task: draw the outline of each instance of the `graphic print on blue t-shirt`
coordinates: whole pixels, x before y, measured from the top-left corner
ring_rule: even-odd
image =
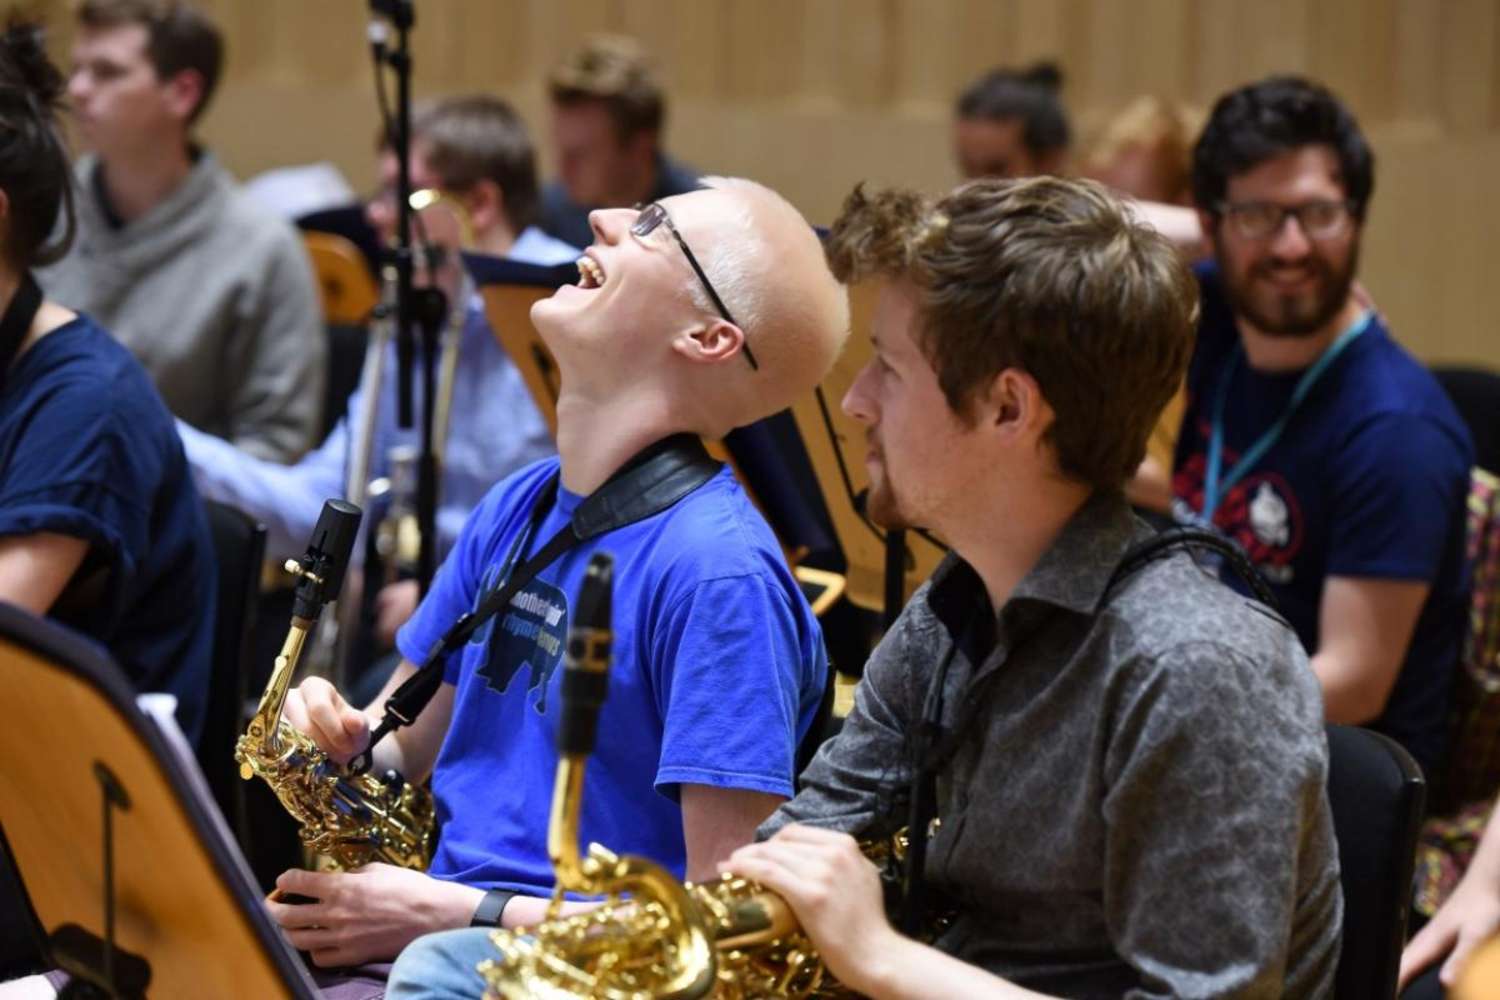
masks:
[[[566,594],[556,586],[541,579],[533,579],[512,597],[509,610],[498,622],[492,618],[470,641],[485,646],[487,650],[479,672],[491,690],[503,694],[522,667],[528,668],[527,691],[532,708],[539,714],[545,714],[548,682],[560,663],[566,640],[569,606]],[[500,567],[495,565],[486,575],[476,606],[498,584]]]
[[[1268,582],[1284,586],[1294,582],[1296,562],[1304,543],[1306,522],[1302,504],[1288,479],[1276,471],[1254,471],[1235,483],[1223,497],[1214,514],[1214,527],[1241,547]],[[1207,454],[1200,450],[1189,455],[1173,477],[1173,514],[1182,523],[1194,523],[1203,506]],[[1225,460],[1230,466],[1240,458],[1237,449],[1225,448]],[[1199,419],[1199,437],[1207,441],[1211,431],[1206,420]]]

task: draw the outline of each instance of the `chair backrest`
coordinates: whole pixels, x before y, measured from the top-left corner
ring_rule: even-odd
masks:
[[[1362,728],[1334,725],[1327,726],[1329,753],[1328,794],[1339,853],[1341,883],[1344,899],[1343,940],[1334,993],[1341,1000],[1393,997],[1405,934],[1418,832],[1425,802],[1425,785],[1419,767],[1402,747],[1383,735]]]
[[[346,237],[324,232],[306,231],[302,234],[318,283],[325,322],[331,325],[358,325],[366,322],[379,299],[379,288],[370,273],[364,256],[356,245]]]
[[[104,777],[113,782],[129,805],[111,810],[116,945],[151,964],[150,996],[314,997],[312,982],[266,913],[243,859],[218,816],[185,748],[176,747],[137,706],[128,680],[100,648],[65,629],[8,605],[0,605],[0,714],[6,721],[0,732],[0,820],[12,857],[25,880],[39,925],[50,933],[70,923],[103,937],[103,888]]]
[[[554,437],[556,433],[556,409],[560,387],[560,375],[552,354],[535,329],[530,319],[531,306],[554,291],[552,287],[511,284],[481,286],[487,321],[505,353],[517,367],[528,390]]]
[[[237,509],[209,500],[205,505],[217,560],[217,606],[213,647],[213,661],[204,724],[198,747],[199,763],[219,805],[232,829],[240,831],[243,818],[239,803],[242,786],[233,757],[233,747],[241,731],[243,709],[248,695],[250,641],[258,606],[259,584],[266,543],[266,528]]]
[[[880,284],[868,281],[850,287],[851,336],[816,395],[796,401],[792,410],[847,563],[847,599],[867,610],[885,611],[885,533],[874,525],[857,506],[855,501],[868,487],[868,477],[862,457],[865,451],[863,427],[841,411],[840,402],[872,354],[869,329]],[[931,574],[946,551],[914,532],[906,532],[908,554],[903,591],[903,601]]]
[[[1475,448],[1475,462],[1480,468],[1500,474],[1500,373],[1478,368],[1453,366],[1432,368],[1432,373],[1445,391],[1469,429]]]

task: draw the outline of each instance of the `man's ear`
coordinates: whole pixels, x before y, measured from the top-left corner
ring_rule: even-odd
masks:
[[[673,349],[690,360],[702,363],[715,363],[725,360],[743,348],[744,335],[739,327],[720,318],[705,321],[700,321],[693,326],[681,332],[673,341]]]
[[[506,221],[505,210],[506,206],[503,191],[494,180],[485,179],[476,183],[466,199],[471,222],[476,235],[489,232],[498,224]]]
[[[170,111],[183,122],[187,123],[196,109],[200,107],[205,95],[205,82],[201,73],[195,69],[184,69],[175,74],[162,85],[164,89]]]
[[[1053,412],[1042,393],[1039,384],[1031,374],[1019,368],[1006,368],[994,376],[984,391],[976,394],[972,402],[976,424],[1004,437],[1017,438],[1023,436],[1040,437],[1053,418]]]

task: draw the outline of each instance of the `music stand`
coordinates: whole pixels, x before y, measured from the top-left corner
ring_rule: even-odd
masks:
[[[928,578],[947,551],[940,541],[924,532],[888,532],[878,527],[863,513],[863,498],[868,488],[863,427],[842,412],[840,403],[858,374],[872,356],[869,329],[880,284],[870,280],[849,287],[851,334],[842,352],[814,395],[796,400],[791,409],[847,562],[846,595],[853,604],[884,615],[887,627],[918,585]]]
[[[5,604],[0,604],[0,711],[6,722],[0,729],[0,821],[10,853],[27,886],[48,961],[107,990],[89,995],[145,996],[240,996],[314,998],[318,995],[301,964],[262,908],[261,898],[184,741],[178,745],[141,710],[125,677],[99,648],[76,634]]]
[[[560,382],[559,372],[551,353],[530,321],[531,305],[577,279],[577,269],[574,263],[546,266],[465,252],[465,264],[484,301],[487,321],[505,353],[517,367],[551,434],[556,435],[556,411]]]

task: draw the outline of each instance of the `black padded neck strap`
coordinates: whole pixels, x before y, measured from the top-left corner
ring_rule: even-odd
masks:
[[[29,332],[42,301],[41,289],[28,271],[23,276],[13,297],[0,319],[0,387],[4,384],[12,365],[16,359]]]
[[[583,542],[650,517],[669,508],[713,478],[723,466],[709,456],[697,435],[681,434],[664,439],[639,453],[580,503],[566,525],[520,566],[514,563],[529,548],[537,530],[554,506],[559,488],[559,476],[547,484],[533,505],[528,525],[507,559],[511,569],[472,611],[460,616],[434,645],[420,668],[387,699],[382,721],[373,733],[367,749],[351,761],[351,770],[358,774],[368,769],[374,745],[391,731],[410,724],[440,688],[446,659],[491,617],[505,609],[516,594],[570,549]]]

